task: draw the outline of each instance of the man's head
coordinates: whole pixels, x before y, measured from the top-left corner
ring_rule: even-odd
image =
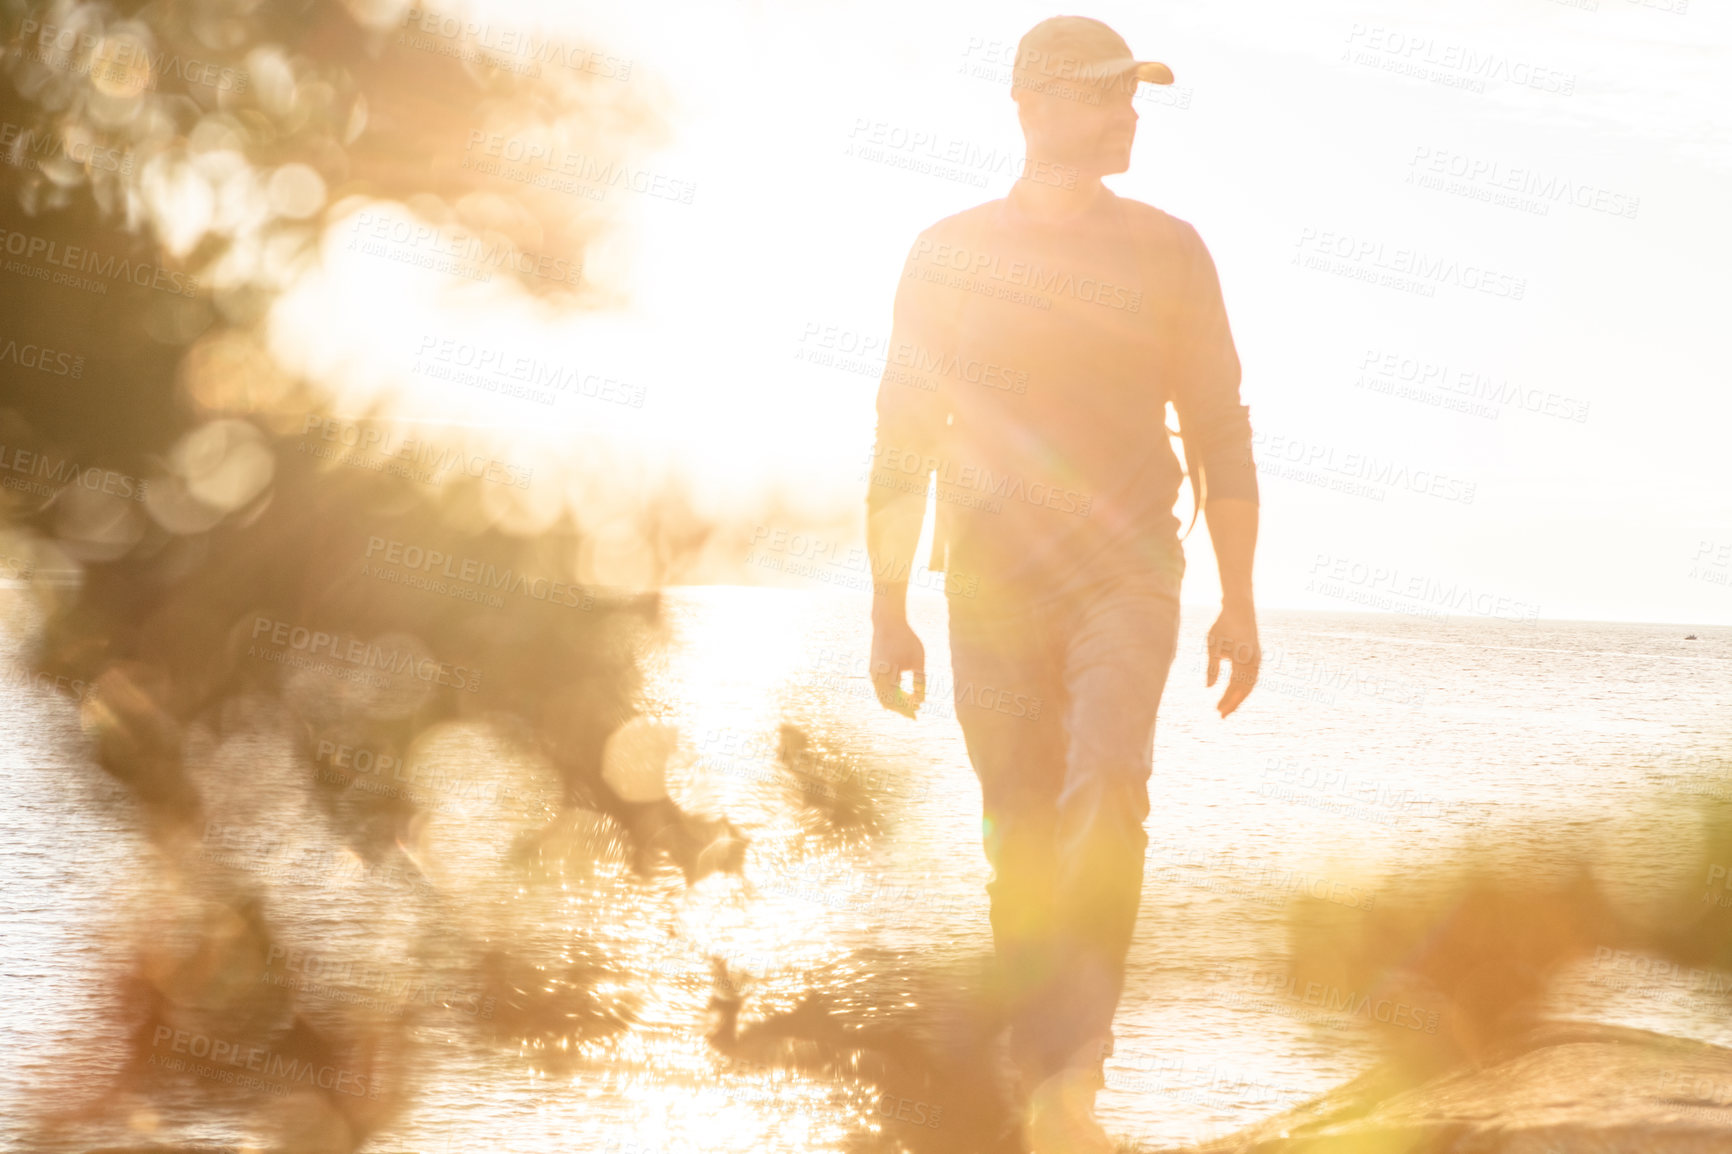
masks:
[[[1080,175],[1097,177],[1127,170],[1138,117],[1131,104],[1138,82],[1171,84],[1174,76],[1164,63],[1136,61],[1124,39],[1102,22],[1085,17],[1061,16],[1040,22],[1021,39],[1013,68],[1012,97],[1017,102],[1029,158],[1075,168]]]

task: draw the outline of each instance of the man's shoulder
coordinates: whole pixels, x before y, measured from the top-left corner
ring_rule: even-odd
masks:
[[[917,238],[939,244],[952,244],[963,243],[963,238],[973,234],[978,227],[991,221],[1004,203],[1004,198],[977,205],[940,219],[922,231]]]
[[[1133,229],[1159,244],[1182,250],[1202,243],[1200,235],[1191,223],[1150,204],[1130,197],[1116,197],[1128,214]]]
[[[1143,201],[1117,195],[1107,191],[1126,212],[1131,226],[1138,234],[1154,241],[1159,245],[1185,250],[1202,244],[1200,235],[1191,223]],[[958,244],[980,227],[993,221],[1005,203],[1004,197],[969,208],[940,219],[922,231],[918,239],[940,244]]]

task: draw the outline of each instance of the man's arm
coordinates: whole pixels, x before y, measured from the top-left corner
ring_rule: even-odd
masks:
[[[1207,687],[1215,686],[1223,658],[1232,662],[1229,681],[1217,708],[1223,718],[1233,712],[1249,694],[1256,681],[1260,658],[1252,585],[1253,562],[1258,526],[1259,504],[1239,498],[1216,498],[1206,501],[1204,511],[1219,570],[1223,596],[1222,611],[1208,637]]]
[[[871,676],[878,698],[885,707],[913,718],[925,698],[924,648],[906,618],[908,575],[924,521],[925,492],[899,493],[868,513],[868,549],[873,575]],[[912,673],[911,693],[905,693],[900,686],[903,672]]]
[[[1248,413],[1240,398],[1241,368],[1234,345],[1214,262],[1194,228],[1184,225],[1186,275],[1173,332],[1173,398],[1189,451],[1197,457],[1187,465],[1202,478],[1204,509],[1220,575],[1223,598],[1221,614],[1209,632],[1206,686],[1216,685],[1222,660],[1230,661],[1232,673],[1217,708],[1224,719],[1247,698],[1257,679],[1261,656],[1255,617],[1252,576],[1259,512],[1259,496]]]
[[[924,648],[905,617],[907,589],[924,520],[927,482],[947,415],[944,384],[941,378],[914,384],[898,365],[932,363],[923,353],[941,352],[947,339],[948,293],[923,276],[922,255],[931,248],[928,232],[911,248],[896,295],[889,353],[877,397],[878,422],[867,497],[867,545],[873,579],[871,676],[878,698],[885,707],[913,718],[924,698]],[[900,686],[903,672],[912,674],[912,693],[904,693]],[[901,466],[911,455],[921,466],[912,472]]]
[[[924,522],[926,499],[924,491],[918,493],[897,491],[887,497],[868,512],[868,552],[874,576],[872,616],[873,622],[905,620],[909,575]],[[885,472],[882,477],[887,481],[894,475]]]

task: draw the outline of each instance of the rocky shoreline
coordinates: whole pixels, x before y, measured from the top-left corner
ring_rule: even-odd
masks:
[[[1699,1154],[1732,1151],[1732,1049],[1633,1029],[1581,1023],[1548,1023],[1489,1054],[1473,1067],[1456,1069],[1417,1083],[1392,1066],[1381,1067],[1308,1103],[1222,1139],[1170,1154],[1497,1154]]]

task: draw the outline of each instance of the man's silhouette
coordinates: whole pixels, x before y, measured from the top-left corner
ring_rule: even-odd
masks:
[[[1240,370],[1212,257],[1192,225],[1102,187],[1100,177],[1127,170],[1137,118],[1131,102],[1138,82],[1172,83],[1166,65],[1135,61],[1123,39],[1099,21],[1066,16],[1039,23],[1019,43],[1013,86],[1029,164],[1008,196],[939,221],[915,240],[896,295],[890,360],[879,389],[877,439],[868,498],[869,546],[874,574],[872,672],[881,702],[912,717],[924,693],[924,649],[906,619],[906,584],[924,519],[928,476],[936,475],[938,510],[932,568],[946,567],[956,708],[982,792],[998,982],[1028,1103],[1027,1137],[1039,1149],[1112,1149],[1091,1115],[1141,891],[1155,715],[1175,648],[1183,561],[1174,509],[1183,472],[1166,433],[1166,404],[1174,406],[1220,570],[1224,606],[1208,637],[1207,685],[1215,685],[1223,658],[1233,670],[1217,708],[1224,718],[1251,692],[1259,662],[1251,576],[1259,507],[1247,411],[1239,399]]]

